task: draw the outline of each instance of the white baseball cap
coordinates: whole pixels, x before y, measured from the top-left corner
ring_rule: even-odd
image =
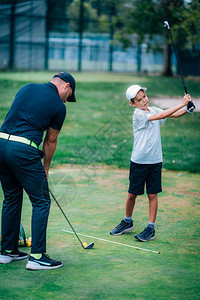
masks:
[[[130,103],[131,99],[132,99],[136,97],[137,93],[141,90],[145,91],[148,89],[144,87],[142,87],[139,85],[132,85],[127,89],[126,93],[126,97],[129,101]]]

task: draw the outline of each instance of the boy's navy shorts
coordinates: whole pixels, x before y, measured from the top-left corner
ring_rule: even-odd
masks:
[[[161,180],[161,176],[162,162],[154,164],[138,164],[131,161],[130,163],[130,167],[129,180],[130,181],[128,193],[135,195],[143,195],[144,193],[144,188],[146,182],[146,190],[147,194],[156,194],[162,191]]]

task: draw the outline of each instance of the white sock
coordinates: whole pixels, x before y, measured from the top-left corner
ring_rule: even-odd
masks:
[[[126,217],[125,215],[124,220],[124,221],[130,223],[132,220],[132,216],[130,217]]]

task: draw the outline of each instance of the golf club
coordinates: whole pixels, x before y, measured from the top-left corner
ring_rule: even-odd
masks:
[[[176,58],[179,71],[179,72],[181,76],[182,81],[184,89],[186,94],[188,94],[187,88],[184,80],[182,70],[180,64],[180,63],[176,50],[174,42],[172,36],[170,28],[168,21],[164,21],[164,27],[167,27],[169,31],[170,36],[174,51]],[[193,104],[192,99],[190,99],[190,101],[187,106],[187,112],[192,113],[194,111],[195,107],[194,102]]]
[[[66,215],[58,202],[53,194],[49,188],[49,191],[52,197],[61,211],[68,223],[76,236],[79,241],[81,245],[84,249],[89,249],[93,248],[94,244],[94,242],[91,243],[86,245],[87,246],[84,246],[76,232],[71,223]]]

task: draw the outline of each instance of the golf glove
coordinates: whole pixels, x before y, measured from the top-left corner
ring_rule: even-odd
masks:
[[[196,108],[191,99],[190,101],[187,105],[187,112],[191,114],[191,112],[192,114],[195,109]]]

